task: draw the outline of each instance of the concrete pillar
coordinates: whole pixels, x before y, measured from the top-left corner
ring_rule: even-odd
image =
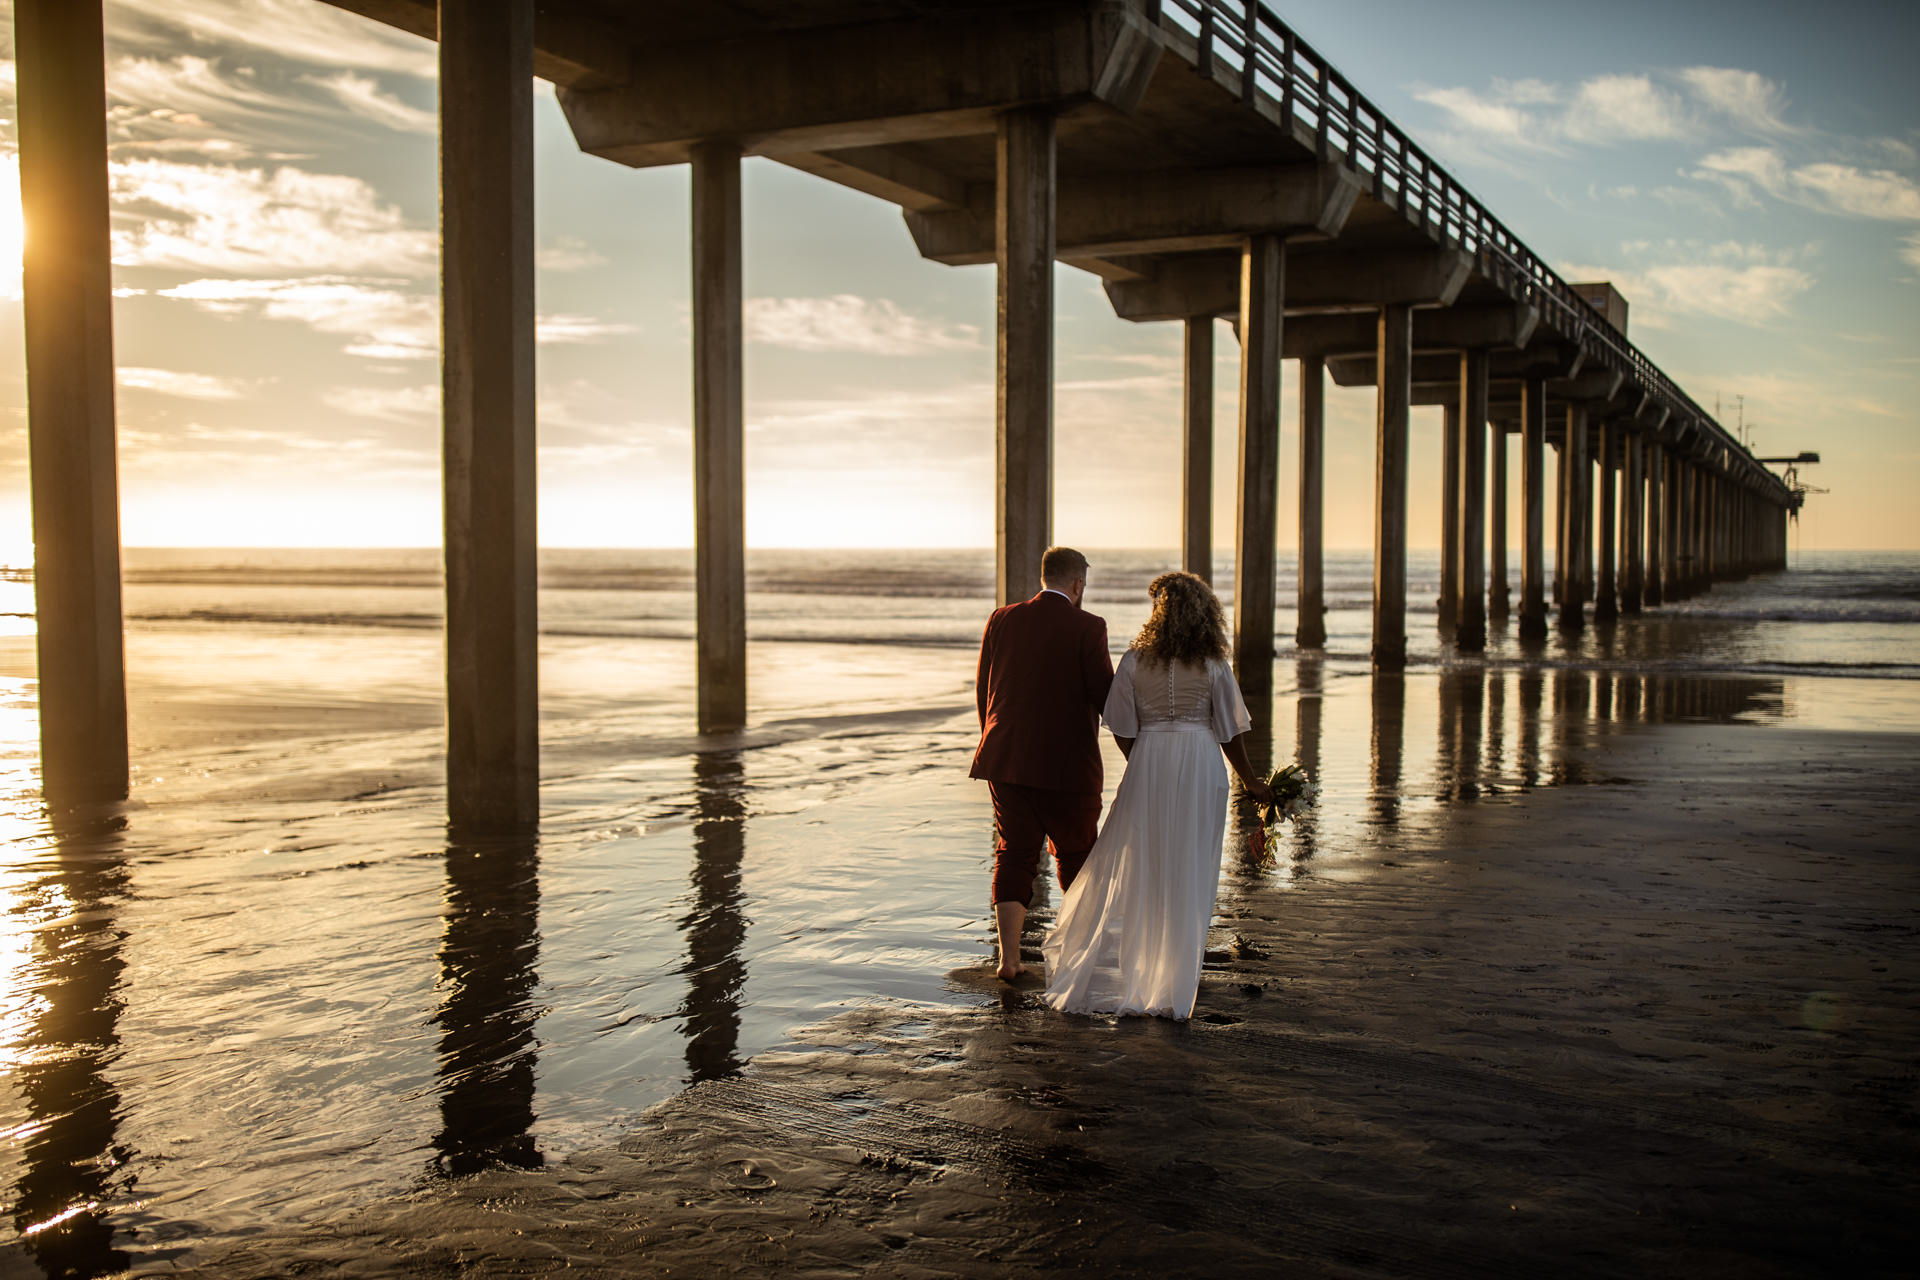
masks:
[[[1595,620],[1613,620],[1618,614],[1615,554],[1617,543],[1616,481],[1615,456],[1619,449],[1621,430],[1617,420],[1603,419],[1599,426],[1597,457],[1599,489],[1599,503],[1593,540],[1598,560],[1598,575],[1595,600]]]
[[[1658,440],[1650,438],[1645,443],[1643,472],[1646,489],[1644,501],[1645,534],[1644,547],[1644,578],[1642,588],[1642,603],[1649,607],[1661,605],[1664,597],[1664,560],[1666,543],[1671,534],[1665,522],[1665,450]]]
[[[121,604],[102,7],[96,0],[18,0],[14,6],[21,202],[30,241],[23,265],[23,320],[27,389],[42,782],[47,799],[58,804],[117,800],[128,795],[129,776]]]
[[[1029,598],[1040,590],[1040,560],[1051,539],[1053,320],[1053,266],[1055,223],[1055,116],[1050,108],[1019,108],[1003,113],[997,122],[995,216],[998,285],[996,406],[997,410],[996,482],[997,598],[1000,605]]]
[[[1543,638],[1547,633],[1545,596],[1544,519],[1545,380],[1530,377],[1523,382],[1522,396],[1521,463],[1523,543],[1519,635],[1524,638]]]
[[[1454,639],[1459,650],[1472,652],[1484,649],[1486,640],[1485,575],[1486,456],[1489,409],[1489,357],[1483,349],[1462,353],[1458,452],[1460,473],[1460,497],[1456,543],[1457,629]]]
[[[1240,325],[1241,355],[1239,446],[1234,601],[1234,667],[1244,694],[1258,705],[1271,696],[1277,580],[1276,569],[1279,421],[1285,252],[1284,241],[1278,235],[1258,235],[1248,239],[1242,253]]]
[[[1458,626],[1459,598],[1458,572],[1461,471],[1460,452],[1461,409],[1458,401],[1443,406],[1440,555],[1436,619],[1442,637],[1452,637]]]
[[[691,156],[693,265],[692,297],[693,345],[697,689],[698,727],[703,734],[736,730],[746,723],[747,683],[745,543],[744,524],[742,244],[741,237],[740,150],[729,142],[697,144]]]
[[[1184,569],[1212,583],[1212,486],[1214,319],[1210,314],[1185,319],[1184,365],[1183,534],[1182,560]]]
[[[1323,565],[1324,527],[1324,358],[1310,355],[1299,360],[1299,559],[1297,579],[1298,598],[1296,644],[1299,648],[1322,648],[1326,642]]]
[[[1406,578],[1408,457],[1411,396],[1411,307],[1395,304],[1382,307],[1378,327],[1375,557],[1373,595],[1373,666],[1383,670],[1403,670],[1406,659]]]
[[[1620,589],[1619,608],[1624,615],[1641,613],[1645,580],[1645,484],[1644,480],[1645,438],[1643,432],[1628,430],[1622,439],[1622,517],[1619,552],[1622,578]]]
[[[529,826],[538,819],[535,406],[535,312],[532,97],[533,83],[532,0],[475,0],[443,8],[439,15],[445,553],[449,816],[454,828],[499,829]]]
[[[1677,455],[1671,459],[1672,491],[1671,499],[1673,538],[1673,569],[1669,599],[1683,599],[1692,594],[1691,569],[1693,563],[1691,517],[1692,512],[1691,467]]]
[[[1553,576],[1550,599],[1557,607],[1566,595],[1566,582],[1569,572],[1570,551],[1566,534],[1567,523],[1571,510],[1569,491],[1571,480],[1570,444],[1564,437],[1557,449],[1554,479],[1556,494],[1553,559]]]
[[[1493,426],[1491,432],[1491,471],[1489,491],[1489,519],[1488,523],[1489,565],[1488,616],[1496,621],[1508,618],[1510,606],[1508,579],[1508,441],[1505,427]]]
[[[1586,489],[1588,470],[1586,444],[1587,426],[1584,408],[1576,404],[1567,404],[1565,414],[1565,437],[1561,450],[1562,510],[1559,522],[1563,551],[1563,576],[1558,594],[1559,626],[1565,631],[1579,631],[1585,625],[1585,576],[1583,570],[1585,524],[1583,514],[1588,504]]]

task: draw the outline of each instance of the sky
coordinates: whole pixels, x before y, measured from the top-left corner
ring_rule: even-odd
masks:
[[[1796,543],[1804,548],[1920,547],[1920,91],[1909,62],[1920,41],[1920,5],[1835,4],[1300,0],[1274,9],[1569,280],[1610,279],[1630,303],[1629,335],[1696,399],[1767,454],[1822,453]],[[311,0],[107,0],[122,538],[131,546],[432,545],[439,541],[435,51],[431,44]],[[993,541],[993,270],[921,261],[893,206],[759,158],[744,165],[748,545],[984,547]],[[551,546],[686,546],[692,539],[686,170],[631,170],[578,152],[548,84],[535,83],[540,540]],[[1118,321],[1091,274],[1057,268],[1055,540],[1093,547],[1174,547],[1179,542],[1180,326]],[[10,13],[0,39],[0,558],[16,564],[30,542]],[[1357,388],[1329,394],[1327,544],[1366,547],[1372,526],[1373,393]],[[1216,345],[1215,543],[1232,546],[1237,348],[1223,323]],[[1438,546],[1439,410],[1414,411],[1411,527],[1414,546]],[[1281,546],[1296,544],[1292,365],[1283,394]]]

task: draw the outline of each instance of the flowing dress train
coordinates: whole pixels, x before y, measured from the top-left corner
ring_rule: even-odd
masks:
[[[1064,898],[1053,929],[1042,946],[1049,980],[1044,999],[1054,1009],[1079,1013],[1153,1014],[1185,1020],[1193,1010],[1218,881],[1230,789],[1220,747],[1250,727],[1250,717],[1229,666],[1218,659],[1199,665],[1161,663],[1130,649],[1116,670],[1103,717],[1112,733],[1136,739],[1105,823],[1083,869]]]

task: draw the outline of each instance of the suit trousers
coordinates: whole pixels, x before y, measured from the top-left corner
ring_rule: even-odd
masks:
[[[1071,791],[989,781],[996,835],[992,899],[994,903],[1014,901],[1030,907],[1044,848],[1051,844],[1063,893],[1070,886],[1084,864],[1097,838],[1102,793]]]

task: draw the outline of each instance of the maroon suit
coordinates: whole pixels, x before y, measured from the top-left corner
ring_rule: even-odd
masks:
[[[1060,593],[1044,590],[1031,599],[1000,608],[988,619],[981,647],[975,692],[983,733],[969,775],[988,781],[994,805],[997,850],[992,901],[1030,903],[1043,845],[1052,844],[1063,889],[1072,883],[1095,840],[1103,781],[1098,722],[1113,676],[1104,620],[1080,609]]]

